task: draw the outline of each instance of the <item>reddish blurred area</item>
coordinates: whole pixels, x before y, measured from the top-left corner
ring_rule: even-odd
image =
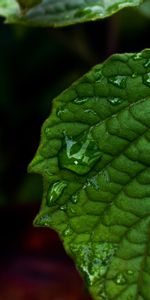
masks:
[[[57,234],[51,230],[43,228],[33,228],[32,221],[36,213],[37,207],[26,206],[22,207],[3,208],[0,212],[1,240],[1,250],[0,287],[0,300],[89,300],[91,299],[85,290],[84,285],[78,273],[75,268],[73,261],[69,258],[65,252]],[[2,232],[2,228],[4,228],[4,232]]]

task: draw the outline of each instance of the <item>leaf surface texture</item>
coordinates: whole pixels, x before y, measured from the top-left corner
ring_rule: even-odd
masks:
[[[72,24],[94,20],[101,19],[109,16],[121,9],[127,7],[138,6],[143,0],[127,0],[129,1],[121,0],[18,0],[18,4],[16,0],[0,0],[0,15],[6,17],[7,22],[14,23],[21,23],[26,25],[35,26],[64,26]],[[19,3],[20,3],[21,10],[19,8]]]
[[[43,199],[40,211],[35,220],[35,225],[53,228],[59,233],[68,254],[73,257],[82,276],[85,280],[90,292],[95,300],[150,300],[150,49],[140,53],[134,54],[115,54],[102,64],[96,66],[88,73],[57,97],[54,101],[51,115],[45,122],[42,129],[41,143],[34,158],[29,167],[30,171],[39,173],[43,175],[44,185]]]

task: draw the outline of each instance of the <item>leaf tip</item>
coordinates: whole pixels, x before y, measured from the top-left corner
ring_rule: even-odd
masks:
[[[40,167],[42,160],[43,162],[43,158],[42,156],[38,154],[39,155],[35,155],[35,156],[29,164],[27,170],[29,173],[39,173],[40,175]]]
[[[33,222],[33,226],[36,227],[49,227],[50,229],[51,220],[51,216],[47,213],[38,213]]]

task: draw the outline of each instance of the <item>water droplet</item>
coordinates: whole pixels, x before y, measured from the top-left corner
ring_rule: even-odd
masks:
[[[51,128],[46,127],[45,130],[45,134],[47,137],[48,139],[50,132],[51,134]]]
[[[117,285],[122,285],[126,284],[126,279],[123,273],[119,272],[121,273],[118,273],[114,280]]]
[[[116,246],[111,243],[91,243],[88,241],[85,243],[81,243],[77,245],[73,244],[71,246],[71,250],[73,255],[76,257],[79,264],[80,269],[89,285],[91,285],[99,280],[99,281],[104,277],[106,273],[113,256],[116,250]],[[100,295],[106,296],[103,292],[103,285],[100,289]]]
[[[67,114],[68,113],[69,115],[69,110],[66,108],[62,109],[59,109],[56,114],[58,114],[56,115],[60,118],[64,115],[62,114]]]
[[[59,156],[59,161],[61,166],[72,171],[73,171],[78,174],[81,175],[85,174],[90,171],[93,166],[96,162],[102,155],[92,136],[90,132],[87,133],[75,139],[72,138],[65,135],[65,146],[62,150]]]
[[[126,86],[126,84],[127,76],[117,75],[118,76],[109,77],[108,81],[117,87],[121,88],[125,88]]]
[[[61,206],[60,205],[60,210],[65,211],[67,209],[67,205],[65,204]]]
[[[137,77],[137,73],[133,73],[132,76],[132,78],[136,78]]]
[[[59,182],[55,182],[52,186],[51,184],[48,190],[47,197],[47,205],[50,206],[60,197],[64,189],[67,185],[66,182],[62,181],[57,181]]]
[[[123,101],[123,99],[115,97],[111,98],[108,98],[108,102],[114,106],[121,104]]]
[[[129,275],[133,275],[134,272],[131,270],[127,270],[127,274]]]
[[[109,184],[111,181],[110,175],[109,174],[107,170],[103,171],[100,172],[96,175],[92,177],[87,179],[87,182],[84,187],[85,189],[87,186],[91,186],[96,190],[100,190],[102,187],[102,182]],[[102,180],[101,182],[101,186],[100,186],[99,182],[100,176]]]
[[[148,86],[150,87],[150,72],[146,74],[143,76],[143,83]]]
[[[44,227],[42,226],[46,227],[50,227],[51,221],[51,216],[48,214],[43,214],[45,215],[37,216],[35,220],[36,221],[34,221],[36,225],[40,226]]]
[[[102,14],[104,10],[104,8],[102,6],[98,5],[92,5],[94,6],[89,7],[91,6],[85,8],[85,10],[89,11],[91,13]]]
[[[91,285],[93,281],[93,275],[91,274],[90,273],[89,269],[90,259],[92,263],[92,255],[91,257],[92,252],[91,243],[85,244],[87,243],[83,243],[79,244],[72,244],[71,247],[71,251],[73,255],[77,258],[79,265],[80,268],[82,273],[83,274],[86,281],[89,285]]]
[[[149,66],[150,68],[150,58],[149,61],[148,59],[144,65],[144,67],[148,68]]]
[[[100,187],[97,180],[98,180],[98,176],[96,176],[98,175],[94,176],[87,180],[87,185],[86,183],[84,188],[88,187],[86,186],[91,186],[92,185],[93,186],[95,190],[99,190],[100,188]]]
[[[103,77],[102,71],[101,68],[100,70],[98,66],[98,70],[95,66],[95,75],[94,73],[95,77],[95,81],[97,82],[101,82],[101,81]]]
[[[70,212],[74,214],[75,212],[75,208],[74,210],[71,206],[70,211]]]
[[[72,233],[72,231],[70,227],[67,227],[63,232],[63,236],[70,236]]]
[[[82,104],[86,103],[89,99],[88,97],[84,98],[77,98],[73,101],[77,104]]]
[[[141,60],[142,58],[142,54],[140,53],[138,53],[133,56],[133,60],[137,61],[135,60]]]
[[[97,15],[101,16],[101,14],[102,16],[104,12],[104,8],[103,7],[99,5],[100,6],[96,5],[92,5],[90,6],[89,6],[83,9],[78,10],[75,14],[74,17],[78,18],[85,17],[95,17]]]
[[[96,115],[96,112],[95,111],[91,109],[88,109],[83,112],[85,112],[91,114]]]
[[[76,204],[77,203],[79,199],[79,195],[78,194],[74,194],[76,195],[73,195],[71,199],[72,203]]]

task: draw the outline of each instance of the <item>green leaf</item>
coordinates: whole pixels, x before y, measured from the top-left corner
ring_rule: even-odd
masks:
[[[59,0],[18,0],[23,10],[19,11],[19,6],[15,0],[1,0],[0,5],[0,15],[1,15],[7,18],[7,22],[13,23],[14,22],[36,26],[64,26],[77,23],[100,19],[107,17],[111,15],[121,9],[126,7],[137,6],[144,1],[140,0],[127,0],[129,1],[121,0]]]
[[[150,0],[145,0],[144,3],[141,4],[139,8],[140,12],[145,16],[149,18],[150,18]]]
[[[23,13],[25,13],[30,9],[39,4],[43,1],[41,0],[17,0],[17,2],[18,2]]]
[[[5,17],[9,19],[10,18],[12,18],[12,16],[15,16],[20,14],[19,7],[16,1],[14,0],[1,0],[0,3],[0,16],[1,16]]]
[[[29,171],[43,174],[44,186],[43,199],[41,209],[34,222],[35,226],[44,226],[56,229],[64,243],[65,248],[68,254],[73,257],[79,270],[86,282],[90,292],[95,300],[150,300],[150,294],[150,152],[150,49],[137,54],[122,54],[114,55],[104,63],[95,67],[78,81],[54,100],[51,116],[43,124],[41,142],[35,157],[29,167]]]

